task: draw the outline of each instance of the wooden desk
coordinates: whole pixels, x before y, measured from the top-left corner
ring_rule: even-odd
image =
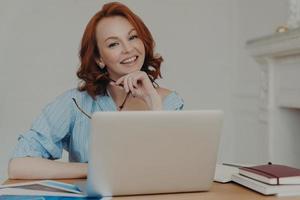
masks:
[[[296,197],[287,197],[265,196],[260,194],[239,185],[234,183],[230,183],[224,184],[214,182],[210,191],[208,192],[186,193],[169,194],[151,195],[140,195],[136,196],[116,197],[112,200],[279,200],[300,200],[300,196]],[[26,182],[23,180],[8,180],[3,183],[5,184],[22,182]],[[58,180],[68,183],[73,183],[80,180],[69,179],[71,180]]]

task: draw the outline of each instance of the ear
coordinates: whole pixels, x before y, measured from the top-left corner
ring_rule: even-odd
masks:
[[[103,69],[105,68],[105,65],[102,59],[100,58],[98,59],[95,60],[95,61],[100,68]]]

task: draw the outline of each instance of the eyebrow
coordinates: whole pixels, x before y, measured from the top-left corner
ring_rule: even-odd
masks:
[[[114,36],[112,36],[107,38],[103,41],[105,42],[110,39],[118,39],[118,37]],[[136,31],[135,27],[134,29],[133,27],[128,33],[129,36],[132,31]]]

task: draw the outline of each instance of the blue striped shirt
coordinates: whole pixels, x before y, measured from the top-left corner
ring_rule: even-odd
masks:
[[[88,162],[88,140],[90,132],[90,119],[81,112],[76,106],[71,98],[75,98],[77,103],[86,113],[91,114],[98,111],[116,111],[117,109],[113,99],[109,96],[97,96],[95,100],[85,92],[81,92],[76,89],[71,89],[59,96],[44,108],[41,113],[34,121],[29,131],[19,136],[17,145],[13,154],[13,158],[20,157],[40,157],[50,159],[61,159],[63,149],[69,152],[69,161],[74,162]],[[181,110],[184,104],[182,98],[175,92],[173,92],[164,98],[163,103],[163,110]]]

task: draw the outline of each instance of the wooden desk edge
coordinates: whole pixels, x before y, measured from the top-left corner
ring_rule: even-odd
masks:
[[[285,197],[269,196],[265,196],[249,189],[232,182],[230,183],[221,183],[213,182],[211,189],[207,192],[182,193],[172,194],[145,195],[130,196],[122,197],[116,197],[112,199],[142,200],[171,200],[188,199],[192,200],[205,199],[213,200],[217,199],[228,200],[241,200],[239,199],[248,200],[272,200],[276,199],[285,200],[299,200],[300,197]],[[39,181],[37,180],[12,180],[8,179],[2,184],[10,184],[26,182],[33,181]],[[74,183],[79,181],[83,181],[86,179],[59,179],[55,181],[59,181],[69,183]]]

